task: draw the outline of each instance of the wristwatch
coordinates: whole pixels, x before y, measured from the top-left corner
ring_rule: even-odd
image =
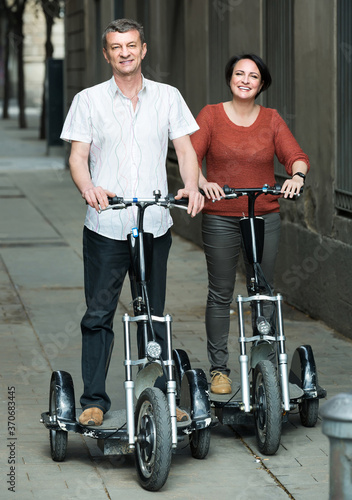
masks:
[[[297,175],[301,177],[305,183],[305,181],[306,175],[301,172],[296,172],[296,173],[292,175],[292,178]]]

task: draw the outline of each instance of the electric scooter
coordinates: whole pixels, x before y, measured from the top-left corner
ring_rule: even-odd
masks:
[[[237,189],[224,186],[225,199],[234,200],[241,196],[248,196],[248,216],[239,220],[244,249],[252,271],[251,279],[247,284],[248,298],[238,294],[237,299],[240,353],[239,357],[240,373],[240,386],[230,394],[220,395],[209,393],[211,404],[216,418],[220,423],[229,425],[240,424],[254,424],[257,444],[259,452],[269,456],[275,454],[279,447],[283,422],[287,422],[290,412],[298,408],[302,425],[309,427],[315,426],[318,418],[319,399],[326,397],[326,390],[319,386],[316,365],[311,345],[300,345],[295,351],[288,372],[288,356],[285,349],[285,340],[282,308],[284,299],[280,293],[275,294],[266,279],[260,264],[262,257],[264,242],[264,219],[255,215],[255,200],[262,195],[282,196],[280,185],[265,185],[259,188]],[[246,306],[251,317],[251,336],[246,337]],[[250,354],[247,353],[247,343],[251,343]]]
[[[51,456],[54,461],[62,461],[66,458],[68,432],[74,432],[96,439],[99,447],[105,455],[134,453],[137,472],[141,486],[150,491],[157,491],[165,484],[170,470],[172,452],[176,449],[179,442],[188,439],[192,456],[201,460],[207,456],[210,444],[211,409],[208,394],[208,385],[204,371],[200,369],[191,369],[186,352],[182,350],[172,350],[171,316],[167,314],[162,317],[154,316],[150,307],[147,286],[149,280],[153,247],[153,235],[143,231],[144,212],[149,206],[157,205],[166,209],[176,206],[187,209],[188,199],[176,200],[172,194],[162,198],[160,191],[154,191],[152,198],[144,199],[115,197],[110,199],[107,209],[119,210],[137,206],[137,223],[128,238],[131,261],[130,275],[134,315],[124,314],[122,319],[124,332],[125,378],[124,382],[126,409],[108,412],[101,427],[85,426],[79,423],[78,418],[80,411],[76,410],[73,380],[68,372],[58,370],[52,373],[49,392],[49,411],[41,414],[41,421],[49,431]],[[167,359],[162,358],[161,346],[156,340],[154,327],[157,322],[165,324]],[[131,344],[131,328],[132,324],[139,325],[141,334],[138,344],[138,359],[133,359]],[[176,413],[176,405],[186,411],[190,417],[187,422],[177,422]],[[166,392],[154,386],[160,376],[166,380]],[[137,372],[133,378],[133,371]]]

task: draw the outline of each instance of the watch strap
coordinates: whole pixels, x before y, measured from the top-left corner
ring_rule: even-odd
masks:
[[[300,176],[305,182],[306,176],[306,175],[301,172],[297,172],[293,174],[292,177],[292,178],[297,175],[298,176]]]

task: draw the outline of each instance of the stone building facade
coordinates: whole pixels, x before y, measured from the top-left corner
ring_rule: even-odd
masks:
[[[135,18],[144,24],[148,49],[143,71],[146,76],[178,87],[195,116],[203,105],[230,99],[223,77],[225,63],[233,53],[253,52],[262,56],[271,68],[273,85],[262,99],[262,104],[278,109],[289,125],[302,148],[310,156],[311,166],[304,194],[296,203],[282,202],[282,235],[276,274],[276,286],[290,303],[315,318],[319,318],[338,331],[352,338],[351,322],[352,318],[351,278],[352,260],[352,173],[351,132],[352,4],[347,0],[288,0],[281,2],[266,0],[94,0],[70,0],[66,5],[65,27],[66,49],[65,93],[67,108],[75,93],[83,88],[110,78],[110,71],[101,54],[101,33],[111,20],[120,17]],[[175,218],[175,230],[200,245],[200,217],[192,221],[178,214]],[[174,153],[171,147],[168,161],[170,192],[180,185]],[[286,177],[282,167],[277,165],[277,179],[280,183]]]

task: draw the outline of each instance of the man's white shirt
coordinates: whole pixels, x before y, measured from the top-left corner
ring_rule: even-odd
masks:
[[[156,82],[143,78],[143,86],[138,95],[138,101],[135,111],[130,99],[123,95],[113,77],[108,81],[89,88],[82,91],[75,96],[65,121],[60,139],[68,141],[78,141],[90,144],[89,166],[93,184],[112,191],[118,196],[128,197],[151,198],[154,190],[159,189],[163,197],[168,194],[166,163],[169,139],[173,140],[195,132],[199,128],[195,120],[180,93],[177,89],[169,85]],[[99,214],[89,206],[84,224],[90,229],[106,237],[123,241],[136,225],[136,207],[116,211],[110,210]],[[162,236],[172,224],[172,219],[167,209],[153,205],[145,210],[144,231],[153,233],[155,237]]]

